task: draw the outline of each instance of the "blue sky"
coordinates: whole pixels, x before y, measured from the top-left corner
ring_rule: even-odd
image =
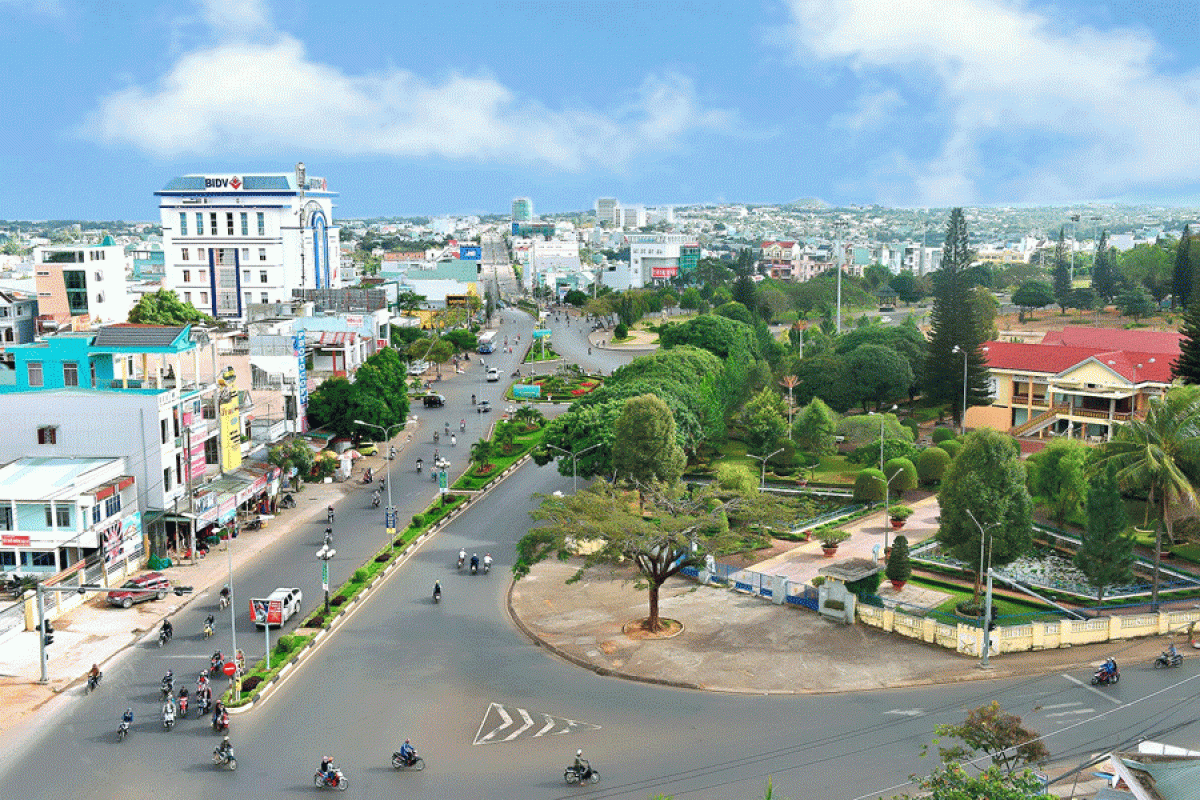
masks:
[[[597,196],[617,196],[623,203],[778,202],[813,196],[832,202],[909,206],[1063,204],[1108,200],[1194,202],[1200,188],[1200,51],[1193,4],[1158,0],[742,0],[491,0],[313,3],[300,0],[200,0],[196,2],[0,0],[0,49],[5,89],[0,133],[7,150],[0,164],[0,218],[157,219],[153,192],[177,173],[287,171],[299,159],[340,193],[341,217],[507,211],[512,196],[529,195],[539,210],[589,209]]]

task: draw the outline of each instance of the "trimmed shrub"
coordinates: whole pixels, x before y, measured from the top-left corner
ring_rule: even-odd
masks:
[[[391,554],[386,552],[380,554],[375,557],[375,561],[382,564],[388,562],[391,558]]]
[[[355,582],[362,583],[366,581],[367,577],[367,570],[364,568],[359,568],[353,573],[352,580]]]
[[[628,337],[628,328],[623,323],[619,323],[614,329],[614,339],[624,339]]]
[[[956,457],[958,453],[962,450],[963,444],[959,441],[954,439],[950,439],[942,442],[937,446],[946,452],[952,459]]]
[[[893,494],[897,497],[902,497],[904,492],[917,488],[918,478],[917,469],[910,459],[901,457],[889,460],[884,467],[884,473],[889,482],[888,486]]]
[[[903,535],[897,535],[893,541],[891,551],[888,557],[885,570],[887,579],[894,581],[906,581],[910,579],[912,574],[912,569],[907,538]]]
[[[330,605],[335,607],[339,607],[347,601],[347,598],[340,594],[331,599]]]
[[[252,675],[244,679],[242,683],[242,690],[245,694],[251,692],[257,688],[262,682],[262,677],[257,675]]]
[[[955,438],[956,434],[952,429],[944,427],[936,427],[932,433],[932,441],[936,444]]]
[[[412,516],[411,522],[414,528],[419,529],[423,527],[425,523],[425,518],[423,514],[416,514]]]
[[[916,441],[920,434],[920,428],[919,424],[916,420],[909,418],[901,420],[901,424],[911,432],[913,440]]]
[[[949,465],[951,458],[948,452],[938,446],[928,448],[922,452],[918,458],[916,465],[920,482],[926,485],[933,485],[941,482]]]
[[[881,580],[880,574],[876,572],[858,580],[846,583],[846,589],[856,595],[860,600],[869,595],[877,594]]]
[[[884,475],[879,469],[869,468],[859,472],[854,484],[853,499],[855,503],[871,503],[882,502],[884,498],[884,489],[886,482]]]

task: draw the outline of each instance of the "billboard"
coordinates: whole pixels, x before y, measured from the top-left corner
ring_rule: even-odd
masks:
[[[667,279],[676,277],[678,272],[678,268],[674,266],[664,267],[656,267],[652,267],[652,279]]]
[[[541,385],[534,384],[528,385],[517,384],[512,387],[513,396],[519,398],[541,398]]]
[[[469,245],[467,246],[461,246],[459,250],[459,258],[462,260],[481,260],[481,246],[473,245]]]
[[[240,414],[238,396],[235,392],[230,398],[220,404],[220,459],[222,470],[228,472],[236,469],[242,465],[241,446],[242,440],[240,426]]]
[[[277,625],[282,625],[283,620],[282,601],[261,599],[251,599],[251,617],[256,624]]]

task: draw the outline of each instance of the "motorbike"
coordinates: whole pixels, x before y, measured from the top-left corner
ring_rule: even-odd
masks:
[[[470,573],[475,576],[478,572],[479,566],[477,561],[472,561],[470,568]]]
[[[1092,685],[1106,685],[1118,683],[1120,679],[1120,673],[1119,668],[1109,672],[1101,668],[1096,671],[1092,677],[1091,682]]]
[[[237,769],[237,762],[232,749],[227,753],[223,752],[220,747],[214,748],[212,759],[213,764],[217,766],[227,766],[231,772]]]
[[[333,509],[329,508],[327,511],[327,522],[331,525],[334,521],[335,514]]]
[[[343,791],[348,787],[348,779],[345,777],[340,769],[335,769],[328,773],[317,772],[314,776],[314,785],[318,788],[334,788]]]
[[[520,370],[518,369],[511,374],[510,377],[520,377],[522,376]]]
[[[199,717],[202,717],[208,714],[210,707],[210,701],[209,696],[205,693],[199,693],[197,696],[197,702],[198,708],[197,712]]]
[[[178,701],[179,717],[186,720],[189,703],[189,698],[185,695],[180,697]]]
[[[465,432],[466,428],[465,418],[464,420],[460,420],[460,432]]]
[[[262,518],[256,517],[247,521],[243,527],[246,530],[260,530],[263,525]]]
[[[362,484],[368,484],[372,483],[374,479],[372,471],[368,468],[364,473],[362,480]]]
[[[168,697],[173,695],[174,688],[173,683],[173,678],[164,678],[160,688],[164,701]]]
[[[164,646],[170,638],[170,634],[164,629],[160,631],[158,639],[158,645],[160,648]]]
[[[419,458],[416,462],[416,471],[419,475],[422,471],[423,465],[423,461]]]
[[[221,653],[218,650],[210,659],[210,674],[215,675],[220,673],[224,663],[224,659]]]
[[[393,753],[391,761],[393,768],[398,770],[407,769],[418,771],[424,770],[425,765],[423,758],[414,753],[412,757],[408,759],[404,758],[399,751]]]
[[[376,492],[372,499],[372,508],[378,508],[380,504],[380,497]]]
[[[206,639],[212,636],[214,632],[213,623],[206,620],[204,624],[203,635]]]
[[[442,594],[440,586],[435,586],[433,593],[433,600],[435,604],[440,603],[441,594]]]
[[[569,784],[583,783],[586,782],[597,783],[600,779],[598,771],[592,769],[589,763],[585,760],[583,769],[578,769],[573,765],[569,766],[564,772],[564,780]]]
[[[218,733],[223,733],[229,731],[229,716],[227,711],[223,711],[212,723],[213,730]]]
[[[122,721],[117,732],[118,742],[122,741],[128,735],[130,728],[129,722]]]
[[[1158,669],[1163,668],[1176,667],[1181,665],[1182,661],[1182,654],[1178,653],[1171,654],[1164,652],[1157,657],[1154,663],[1154,668]]]
[[[460,552],[457,560],[457,564],[456,568],[461,569],[465,562],[466,556],[464,552]]]
[[[297,505],[291,494],[285,494],[280,503],[280,506],[284,508],[293,508]]]
[[[174,726],[176,718],[176,712],[172,709],[164,709],[162,713],[162,721],[164,729],[169,730]]]
[[[333,537],[331,529],[326,529],[324,536],[324,544],[327,546],[332,546],[333,542]]]
[[[227,608],[230,602],[229,595],[227,592],[222,592],[219,597],[219,609],[223,610]]]
[[[95,675],[89,673],[87,677],[87,683],[86,692],[90,694],[90,692],[97,688],[104,673],[100,672]]]

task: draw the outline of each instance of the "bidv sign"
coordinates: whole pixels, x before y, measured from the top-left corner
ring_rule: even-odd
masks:
[[[232,176],[228,177],[204,177],[204,188],[207,190],[214,190],[227,189],[240,190],[243,186],[242,180],[237,176]]]

